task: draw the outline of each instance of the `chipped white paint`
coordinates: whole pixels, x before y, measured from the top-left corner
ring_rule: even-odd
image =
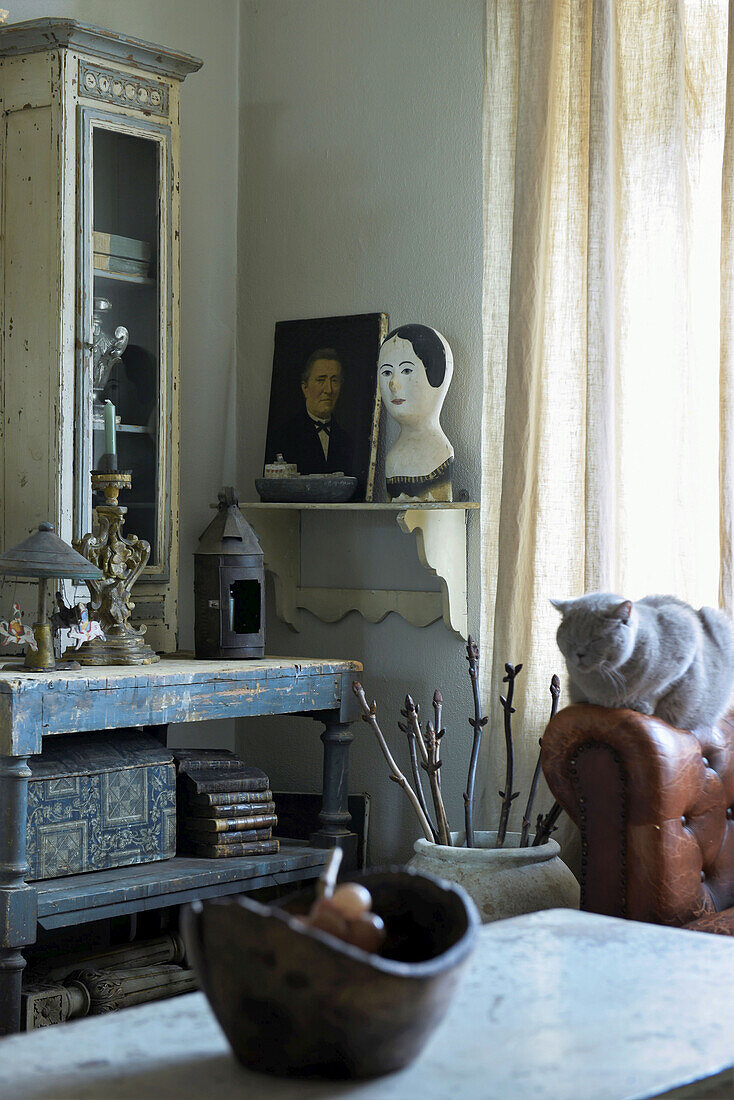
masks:
[[[0,62],[0,83],[3,98],[2,175],[5,185],[2,201],[3,342],[2,349],[2,433],[0,460],[2,470],[1,535],[5,548],[23,539],[41,518],[61,519],[64,491],[59,449],[64,402],[73,407],[73,360],[63,356],[69,314],[59,309],[60,254],[58,245],[60,221],[64,212],[63,143],[53,94],[59,90],[58,55],[53,53]]]
[[[158,139],[169,154],[160,157],[160,233],[159,264],[160,314],[159,468],[164,474],[158,506],[158,564],[146,571],[137,588],[159,615],[147,619],[149,644],[162,651],[175,650],[177,625],[179,394],[179,80],[200,66],[197,60],[139,43],[133,48],[119,37],[66,21],[39,21],[37,33],[30,29],[0,34],[0,101],[2,106],[0,226],[0,544],[6,548],[22,540],[40,520],[50,519],[67,542],[89,526],[88,470],[76,460],[76,382],[91,330],[92,285],[82,286],[83,249],[77,249],[81,208],[76,198],[90,193],[88,131],[78,124],[80,107],[107,117],[109,126],[151,138],[150,111],[137,99],[102,103],[77,85],[80,66],[94,66],[104,57],[106,73],[116,72],[125,86],[146,87],[148,96],[158,89],[168,114],[155,110]],[[162,76],[168,58],[177,76]],[[154,72],[135,64],[146,57]],[[20,585],[17,598],[33,601]],[[101,55],[92,51],[96,40]]]

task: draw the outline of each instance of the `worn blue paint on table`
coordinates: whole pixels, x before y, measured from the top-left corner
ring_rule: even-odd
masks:
[[[360,674],[361,664],[345,660],[268,658],[254,661],[198,661],[184,657],[166,658],[151,666],[103,666],[63,672],[26,672],[21,669],[0,673],[0,755],[14,756],[41,753],[42,737],[56,734],[234,717],[339,710],[341,721],[352,722],[358,714],[350,682]]]

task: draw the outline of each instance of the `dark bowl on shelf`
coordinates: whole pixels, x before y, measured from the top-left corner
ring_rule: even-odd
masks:
[[[358,479],[352,476],[332,477],[303,477],[293,477],[255,478],[255,486],[262,502],[285,503],[343,503],[349,501],[356,491]]]
[[[280,907],[260,904],[244,895],[206,900],[189,906],[183,915],[188,957],[213,1010],[238,1059],[250,1069],[282,1076],[349,1078],[377,1076],[403,1068],[417,1056],[446,1011],[461,972],[476,943],[480,920],[475,905],[460,886],[405,868],[372,871],[344,878],[365,884],[373,896],[373,910],[383,918],[387,935],[381,954],[371,954],[300,922],[293,913],[307,911],[313,886]]]

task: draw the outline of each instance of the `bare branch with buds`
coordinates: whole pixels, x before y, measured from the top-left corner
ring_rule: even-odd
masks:
[[[390,769],[392,779],[402,787],[412,804],[418,817],[426,839],[434,842],[434,836],[432,826],[421,806],[418,797],[408,781],[398,767],[390,751],[376,718],[376,704],[373,700],[371,706],[367,701],[362,685],[357,680],[353,684],[353,691],[363,710],[362,718],[373,730]]]

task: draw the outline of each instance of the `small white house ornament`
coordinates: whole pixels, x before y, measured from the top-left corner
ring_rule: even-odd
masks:
[[[390,332],[381,346],[378,362],[378,381],[384,407],[400,428],[400,435],[386,456],[386,484],[388,496],[392,501],[452,501],[452,481],[454,449],[440,426],[440,414],[453,374],[453,357],[446,339],[435,329],[420,324],[406,324]]]

